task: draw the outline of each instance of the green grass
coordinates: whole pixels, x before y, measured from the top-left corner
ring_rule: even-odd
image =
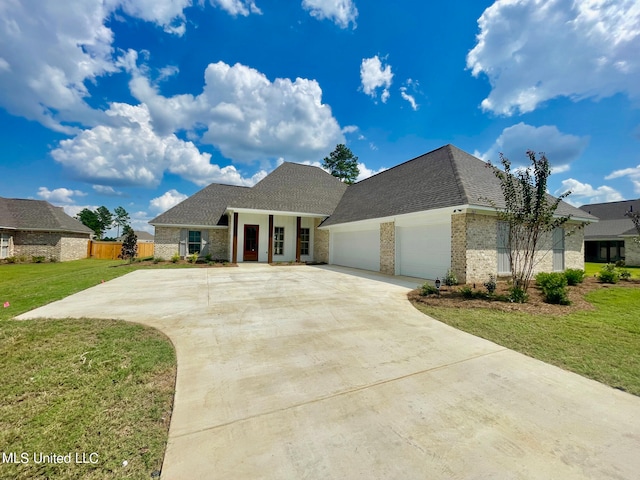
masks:
[[[88,479],[151,478],[152,473],[160,470],[164,456],[173,399],[176,367],[175,353],[171,342],[157,330],[125,322],[83,319],[12,321],[13,316],[134,270],[138,266],[122,266],[122,261],[82,260],[74,263],[0,265],[0,303],[10,302],[10,308],[0,308],[0,368],[2,372],[0,387],[0,444],[3,452],[27,453],[30,463],[19,465],[0,463],[0,478],[25,479],[37,478]],[[76,453],[98,461],[94,464],[34,464],[33,454],[70,454],[74,463]]]
[[[601,268],[606,264],[602,263],[585,263],[585,270],[586,276],[591,277],[595,276],[596,274],[600,272]],[[623,267],[631,272],[633,278],[640,278],[640,267]]]
[[[586,295],[586,299],[594,305],[594,310],[576,312],[562,316],[538,315],[474,308],[464,309],[415,305],[419,310],[451,326],[546,362],[574,372],[636,395],[640,395],[640,288],[613,287],[594,291]]]

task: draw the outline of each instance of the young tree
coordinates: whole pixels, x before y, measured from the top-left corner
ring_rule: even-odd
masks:
[[[353,184],[358,176],[359,172],[358,163],[358,157],[354,156],[351,150],[343,144],[338,144],[333,152],[330,153],[329,157],[325,157],[323,160],[323,168],[329,170],[331,174],[348,184]]]
[[[75,218],[92,230],[93,230],[97,238],[101,238],[103,232],[100,220],[96,212],[87,208],[85,208],[77,214]]]
[[[123,232],[125,236],[121,250],[120,257],[125,260],[129,259],[129,263],[132,263],[134,258],[137,256],[137,237],[134,232],[130,227],[126,226]]]
[[[117,237],[119,237],[119,231],[121,226],[123,229],[123,234],[125,233],[124,228],[125,226],[129,225],[130,217],[128,213],[122,206],[119,206],[114,209],[114,218],[113,222],[117,227]]]
[[[547,194],[547,181],[551,172],[548,159],[543,153],[538,159],[534,151],[526,151],[532,166],[528,168],[511,171],[511,162],[500,153],[500,159],[505,171],[495,168],[494,172],[500,183],[505,202],[505,208],[498,208],[498,219],[506,224],[507,248],[514,288],[520,289],[526,293],[532,279],[534,268],[540,260],[539,251],[540,243],[544,236],[552,233],[554,229],[560,227],[569,220],[571,216],[556,216],[555,213],[560,202],[569,195],[569,190],[555,199]]]

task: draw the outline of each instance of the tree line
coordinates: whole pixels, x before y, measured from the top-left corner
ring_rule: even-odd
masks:
[[[101,206],[94,210],[85,208],[77,214],[75,218],[92,230],[93,230],[98,240],[115,240],[114,238],[104,238],[105,232],[113,227],[117,227],[117,238],[120,234],[121,227],[123,234],[127,234],[129,230],[132,230],[129,223],[130,217],[127,211],[121,206],[116,207],[112,213],[106,206]]]

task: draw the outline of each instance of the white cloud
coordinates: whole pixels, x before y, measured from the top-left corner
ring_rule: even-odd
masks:
[[[640,194],[640,165],[636,166],[636,167],[617,170],[606,176],[605,179],[607,180],[625,177],[629,178],[634,186],[634,191],[636,194]]]
[[[90,93],[86,83],[96,83],[102,77],[120,70],[124,65],[113,48],[114,33],[107,25],[119,9],[127,14],[156,24],[172,34],[181,35],[186,31],[183,9],[192,5],[192,0],[73,0],[57,1],[21,0],[0,2],[0,106],[11,114],[36,121],[50,129],[69,134],[78,133],[77,125],[94,126],[106,121],[103,111],[93,109],[87,102]],[[259,11],[252,1],[219,0],[220,7],[230,12]]]
[[[356,26],[356,19],[358,15],[358,11],[353,0],[302,0],[302,7],[309,11],[310,15],[319,20],[328,19],[332,21],[343,29],[347,28],[351,22],[355,30]]]
[[[530,163],[526,156],[526,151],[531,150],[537,153],[544,152],[549,160],[555,174],[559,168],[568,168],[569,163],[579,158],[587,146],[589,138],[561,133],[556,126],[546,126],[536,127],[521,122],[505,129],[486,153],[479,154],[479,157],[495,164],[499,164],[499,153],[503,153],[514,165]]]
[[[344,134],[350,133],[354,133],[359,130],[359,127],[354,125],[350,125],[342,128],[341,132]]]
[[[365,94],[369,95],[375,99],[377,96],[377,89],[382,87],[381,100],[385,104],[390,94],[389,89],[392,83],[393,75],[390,64],[383,66],[381,59],[377,55],[371,58],[367,58],[363,59],[360,67],[361,87]]]
[[[165,171],[176,174],[198,185],[205,185],[212,182],[218,182],[242,185],[251,185],[264,176],[264,172],[260,171],[250,178],[244,178],[233,166],[221,167],[210,163],[210,154],[200,152],[192,142],[186,142],[171,134],[161,136],[155,133],[151,125],[149,112],[145,105],[133,106],[115,102],[106,113],[114,119],[115,126],[102,125],[83,131],[72,139],[61,141],[58,148],[52,151],[53,158],[76,173],[81,179],[103,185],[128,185],[151,186],[158,185]]]
[[[210,0],[210,2],[213,6],[217,6],[234,16],[240,15],[243,16],[247,16],[252,13],[257,14],[262,14],[261,10],[258,8],[253,0]]]
[[[124,196],[124,193],[120,191],[116,191],[113,187],[109,186],[101,185],[93,185],[92,187],[95,192],[102,195],[114,197]]]
[[[188,198],[188,195],[183,194],[174,189],[171,189],[163,194],[162,196],[154,198],[150,201],[149,206],[150,209],[158,214],[166,211],[179,203],[180,203]]]
[[[382,172],[386,170],[385,166],[377,170],[370,169],[366,167],[367,166],[363,163],[358,163],[359,173],[359,174],[356,180],[358,182],[374,175]]]
[[[640,4],[635,0],[546,1],[542,0],[498,0],[486,10],[478,20],[480,30],[476,45],[467,55],[467,66],[475,76],[486,74],[492,86],[491,94],[482,102],[482,109],[509,116],[517,111],[523,113],[534,110],[541,102],[564,95],[575,101],[591,97],[599,99],[622,91],[632,98],[640,98],[640,55]]]
[[[329,106],[322,103],[322,90],[316,81],[298,78],[294,81],[279,78],[272,82],[263,74],[252,68],[239,64],[232,66],[219,62],[206,67],[204,92],[197,96],[187,94],[164,98],[147,78],[136,71],[130,85],[133,95],[148,106],[154,128],[163,136],[179,129],[190,130],[205,127],[200,140],[215,146],[225,157],[242,162],[271,159],[283,156],[290,161],[302,161],[320,156],[336,144],[344,143],[344,136]]]
[[[74,203],[75,199],[71,197],[79,197],[86,196],[86,193],[78,190],[73,190],[65,188],[59,188],[51,190],[45,187],[39,187],[37,195],[43,199],[53,204],[70,204]]]
[[[571,178],[562,181],[562,187],[555,192],[556,196],[571,190],[571,195],[564,200],[574,205],[610,202],[624,200],[623,196],[616,190],[608,186],[601,186],[597,188],[593,188],[590,184],[582,183],[575,179]]]
[[[407,94],[407,88],[405,87],[400,87],[401,97],[409,103],[414,111],[418,110],[418,106],[414,97],[414,96]]]

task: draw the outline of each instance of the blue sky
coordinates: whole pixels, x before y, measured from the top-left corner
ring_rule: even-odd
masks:
[[[340,143],[345,143],[360,159],[361,179],[449,143],[496,164],[501,151],[517,165],[524,163],[526,150],[545,151],[554,169],[548,187],[554,195],[571,188],[570,202],[579,204],[640,198],[640,7],[635,0],[517,0],[441,2],[334,0],[72,0],[57,3],[39,0],[6,0],[0,6],[0,197],[46,199],[73,215],[83,208],[123,206],[131,214],[134,228],[151,230],[147,221],[211,182],[253,185],[284,160],[318,165]]]

